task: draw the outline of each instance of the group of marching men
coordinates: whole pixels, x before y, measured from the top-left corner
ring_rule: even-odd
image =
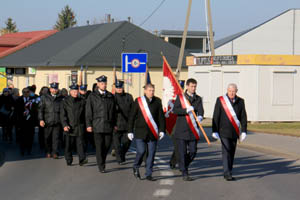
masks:
[[[117,80],[115,84],[115,93],[107,92],[107,77],[103,75],[96,79],[97,85],[91,94],[86,98],[81,98],[79,94],[79,86],[74,84],[70,86],[69,96],[63,99],[58,96],[58,83],[50,83],[50,94],[42,96],[40,101],[38,115],[40,126],[44,128],[47,136],[46,149],[48,157],[57,158],[58,134],[61,125],[65,134],[65,157],[67,165],[71,167],[73,160],[72,154],[74,145],[80,161],[78,165],[82,166],[88,162],[84,148],[83,135],[93,133],[96,150],[96,158],[99,172],[106,173],[106,158],[113,142],[118,163],[122,166],[126,161],[125,156],[132,142],[135,141],[136,155],[133,166],[133,174],[138,179],[142,179],[139,170],[144,159],[146,163],[145,179],[151,181],[155,180],[152,176],[155,155],[158,141],[165,137],[166,124],[161,99],[155,96],[155,86],[149,83],[144,86],[144,95],[133,100],[132,95],[124,92],[124,81]],[[177,96],[174,104],[173,113],[177,115],[176,125],[172,135],[172,139],[174,143],[174,151],[170,161],[170,168],[175,169],[178,163],[184,181],[192,181],[188,171],[189,166],[196,156],[198,139],[193,132],[193,128],[189,120],[196,121],[202,121],[204,114],[202,99],[196,94],[197,80],[190,78],[186,82],[180,81],[181,87],[186,89],[183,96]],[[247,132],[247,116],[243,99],[237,96],[237,88],[236,84],[229,84],[226,95],[217,98],[213,116],[213,137],[220,140],[222,145],[222,156],[225,180],[229,181],[236,180],[232,176],[232,172],[237,140],[244,140]],[[185,101],[189,101],[189,106],[183,105]],[[193,118],[192,112],[196,113],[197,119]]]

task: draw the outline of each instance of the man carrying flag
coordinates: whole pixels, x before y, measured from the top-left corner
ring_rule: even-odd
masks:
[[[224,173],[224,179],[228,181],[233,181],[236,179],[232,176],[232,172],[237,141],[238,137],[242,141],[246,138],[247,126],[247,116],[245,107],[244,100],[236,95],[238,90],[236,84],[229,84],[227,90],[227,94],[223,96],[217,98],[214,110],[213,119],[213,132],[212,136],[216,139],[220,139],[222,144],[222,157]],[[240,135],[240,127],[242,132]]]
[[[184,94],[178,94],[175,101],[173,112],[177,115],[176,128],[174,133],[174,137],[175,137],[179,155],[179,166],[182,173],[183,179],[185,181],[192,181],[192,178],[189,177],[188,168],[191,163],[194,159],[196,155],[197,149],[197,143],[199,139],[200,132],[193,114],[192,115],[193,110],[196,114],[199,121],[201,122],[203,118],[204,112],[202,102],[202,98],[196,94],[197,80],[191,78],[186,81],[186,90]]]
[[[165,123],[164,112],[163,114],[161,99],[155,96],[154,97],[155,87],[153,84],[150,83],[145,85],[144,90],[144,96],[137,98],[133,104],[133,108],[131,113],[129,117],[128,126],[128,137],[131,141],[135,137],[136,144],[136,148],[137,154],[134,162],[133,171],[135,178],[141,179],[139,169],[142,163],[144,155],[146,151],[146,145],[148,148],[148,155],[146,161],[146,180],[154,181],[152,175],[155,153],[156,153],[157,141],[162,139],[164,137],[165,127]]]

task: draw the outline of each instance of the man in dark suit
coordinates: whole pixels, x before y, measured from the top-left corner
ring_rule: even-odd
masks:
[[[33,95],[30,95],[30,87],[29,87],[22,89],[22,94],[23,94],[17,101],[17,107],[16,109],[18,117],[17,127],[16,127],[19,132],[20,140],[20,144],[21,154],[23,157],[26,152],[30,155],[32,150],[32,147],[34,139],[35,127],[37,124],[37,115],[38,103],[39,103]]]
[[[60,115],[61,105],[63,98],[58,92],[58,89],[59,83],[54,82],[50,84],[50,94],[46,94],[41,97],[41,101],[39,106],[38,117],[40,124],[41,127],[45,127],[44,133],[45,139],[45,146],[47,157],[48,158],[52,157],[51,156],[51,152],[54,159],[58,159],[58,152],[59,138],[61,131]]]
[[[134,162],[133,171],[135,177],[141,179],[139,169],[142,163],[144,155],[146,151],[146,145],[148,148],[148,155],[146,161],[146,180],[152,181],[156,180],[152,176],[153,167],[155,154],[156,153],[157,141],[162,139],[164,137],[165,127],[165,120],[161,101],[158,97],[154,96],[155,89],[153,84],[150,83],[145,85],[144,90],[145,95],[136,99],[133,105],[133,108],[130,115],[128,125],[128,137],[131,141],[135,137],[137,155]]]
[[[224,173],[224,179],[228,181],[232,181],[236,179],[232,176],[232,172],[234,160],[234,157],[236,149],[237,139],[241,139],[239,140],[242,141],[246,138],[247,126],[247,117],[244,100],[236,95],[238,90],[236,84],[229,84],[227,90],[227,94],[223,96],[217,98],[214,110],[213,119],[213,132],[212,136],[217,139],[220,139],[222,144],[222,157]]]
[[[117,119],[117,123],[114,132],[113,139],[115,150],[117,162],[121,165],[124,164],[125,160],[125,156],[130,146],[131,142],[127,136],[128,130],[128,120],[131,110],[132,112],[133,99],[132,95],[124,92],[124,82],[119,80],[117,80],[115,84],[115,95],[116,105]]]
[[[96,79],[97,81],[97,88],[89,96],[86,103],[86,120],[87,132],[92,133],[93,131],[96,149],[96,157],[99,170],[101,173],[105,173],[106,163],[106,158],[110,148],[112,142],[112,138],[113,130],[116,124],[116,108],[114,95],[107,90],[107,77],[103,75]]]
[[[65,149],[65,158],[68,166],[72,165],[73,160],[72,151],[76,143],[76,148],[79,158],[79,165],[82,166],[88,162],[84,150],[84,138],[83,138],[85,131],[85,100],[79,97],[78,90],[79,86],[75,84],[70,86],[70,96],[65,97],[62,104],[60,113],[61,123],[63,127],[64,131],[66,135],[65,142],[66,140]]]
[[[193,125],[186,120],[195,120],[191,112],[194,111],[196,114],[199,121],[201,122],[203,118],[204,112],[202,102],[202,98],[196,94],[197,81],[191,78],[186,81],[186,87],[187,89],[184,94],[187,101],[189,102],[190,106],[186,106],[189,104],[184,104],[183,100],[179,99],[182,98],[178,95],[175,101],[173,110],[174,114],[177,114],[176,128],[175,130],[174,137],[175,137],[178,150],[179,158],[179,167],[183,177],[183,181],[190,181],[193,179],[189,177],[188,168],[191,163],[194,159],[197,152],[197,148],[198,136],[194,136],[199,134],[199,130],[198,127],[192,127]]]

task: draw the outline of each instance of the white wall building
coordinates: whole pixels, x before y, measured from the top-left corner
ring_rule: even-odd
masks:
[[[205,113],[205,117],[212,118],[216,98],[226,93],[226,88],[229,83],[236,83],[239,89],[238,95],[245,99],[246,107],[249,121],[300,121],[300,17],[300,9],[290,9],[255,27],[222,39],[215,42],[215,50],[216,56],[212,65],[211,60],[212,58],[208,56],[204,57],[198,56],[187,58],[187,64],[189,67],[189,77],[194,77],[198,82],[197,93],[203,98]],[[229,55],[227,57],[221,55]]]
[[[250,29],[241,32],[224,38],[219,40],[215,41],[215,51],[216,55],[230,55],[253,54],[276,54],[295,55],[300,54],[300,9],[290,9],[259,25]]]
[[[258,63],[251,64],[243,64],[215,66],[208,65],[204,66],[190,66],[188,77],[193,77],[198,81],[197,92],[203,98],[203,102],[205,113],[205,117],[212,118],[216,98],[226,93],[226,90],[229,83],[236,83],[238,86],[238,95],[245,99],[245,103],[248,116],[248,121],[300,121],[300,66],[262,65]],[[300,57],[298,56],[299,61],[300,61]]]

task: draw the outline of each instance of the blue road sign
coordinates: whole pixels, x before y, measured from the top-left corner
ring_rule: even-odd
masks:
[[[145,73],[146,71],[147,57],[147,53],[122,53],[122,72],[125,73]]]

